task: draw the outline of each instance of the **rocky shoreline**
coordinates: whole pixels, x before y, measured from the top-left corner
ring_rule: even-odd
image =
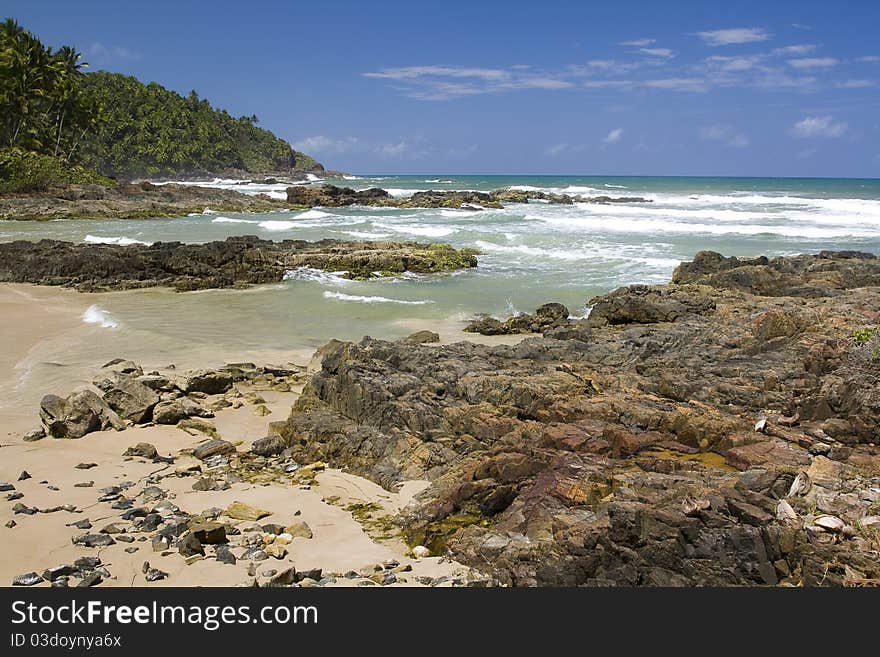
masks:
[[[673,284],[624,288],[595,299],[589,319],[569,321],[557,307],[535,315],[552,318],[543,335],[508,347],[463,343],[439,346],[365,339],[358,343],[333,342],[322,349],[322,370],[312,377],[286,423],[273,425],[278,448],[301,462],[323,461],[390,487],[402,479],[424,478],[433,482],[395,519],[411,542],[446,554],[509,585],[701,585],[863,585],[880,583],[880,399],[877,384],[880,379],[880,260],[871,254],[837,253],[767,259],[736,259],[705,251],[677,269]]]
[[[0,194],[0,219],[28,221],[48,221],[56,219],[135,219],[185,216],[192,213],[201,213],[206,209],[222,212],[265,212],[289,208],[287,202],[264,195],[249,195],[230,190],[190,185],[165,184],[155,185],[148,182],[127,183],[120,182],[110,187],[95,185],[71,185],[28,194]]]
[[[312,366],[237,364],[209,370],[144,372],[136,363],[119,359],[107,363],[89,387],[62,397],[46,395],[40,405],[41,428],[24,435],[28,470],[46,469],[32,448],[111,442],[128,468],[143,468],[140,480],[124,472],[91,492],[89,481],[72,484],[78,496],[53,504],[32,501],[59,488],[26,473],[2,483],[11,516],[6,528],[22,537],[37,519],[88,512],[101,526],[80,515],[67,524],[69,561],[15,573],[17,585],[91,586],[120,580],[118,561],[151,551],[130,584],[184,583],[203,570],[246,585],[287,586],[867,586],[880,584],[880,257],[852,251],[745,260],[702,251],[677,268],[669,285],[632,285],[592,299],[588,318],[575,318],[558,302],[505,321],[480,317],[469,327],[473,332],[525,334],[517,345],[441,344],[428,330],[397,341],[330,342],[317,351]],[[368,566],[329,568],[304,545],[341,520],[356,520],[365,535],[396,552],[365,542],[372,554],[387,555]],[[245,412],[264,421],[259,432],[226,429],[224,414]],[[323,496],[303,518],[291,513],[289,500],[298,495]],[[426,482],[413,497],[378,504],[415,479]],[[197,495],[204,511],[185,511],[185,495]],[[353,498],[369,484],[376,496]],[[284,506],[272,512],[265,498]],[[353,564],[350,554],[333,563]]]
[[[598,196],[593,197],[550,193],[537,190],[523,190],[504,188],[487,192],[461,191],[418,191],[407,197],[396,197],[381,188],[372,188],[357,191],[353,189],[330,184],[290,187],[286,191],[288,204],[311,207],[344,207],[352,205],[399,208],[439,208],[477,210],[488,208],[502,208],[504,203],[527,203],[532,200],[569,205],[578,202],[605,204],[612,203],[649,203],[650,200],[640,197],[620,197]]]
[[[34,570],[19,572],[10,579],[13,586],[88,587],[122,583],[131,578],[129,585],[180,584],[188,578],[214,573],[205,583],[216,583],[218,579],[244,586],[421,586],[487,585],[488,578],[441,557],[432,558],[426,547],[407,550],[390,520],[394,507],[389,494],[371,494],[364,487],[371,484],[334,472],[321,462],[294,462],[287,453],[274,449],[277,437],[254,438],[253,428],[271,419],[270,407],[286,401],[287,409],[308,376],[305,366],[238,363],[219,368],[177,372],[174,368],[146,373],[137,363],[117,358],[104,365],[89,387],[81,387],[63,398],[46,394],[40,405],[41,427],[24,436],[45,458],[58,443],[84,444],[79,461],[66,464],[73,468],[75,483],[56,477],[32,483],[37,476],[44,476],[46,463],[33,457],[15,481],[0,482],[12,517],[5,523],[6,530],[23,542],[22,532],[33,532],[53,518],[64,517],[64,527],[54,531],[68,546],[53,550],[51,559],[36,568],[32,556],[25,559]],[[345,518],[349,545],[331,545],[324,515],[337,515],[337,525]],[[251,417],[243,437],[240,429],[230,431],[223,417],[231,411]],[[92,463],[95,445],[110,443],[116,457]],[[66,502],[47,506],[38,502],[49,490]],[[338,569],[339,564],[360,564],[357,568]],[[363,554],[346,554],[347,550],[362,548]],[[189,510],[199,498],[201,511]],[[66,562],[55,551],[73,555]],[[147,474],[132,477],[133,469]]]
[[[0,282],[23,283],[72,287],[81,291],[123,290],[160,286],[171,287],[179,291],[240,287],[281,281],[289,271],[302,267],[345,273],[346,277],[356,279],[398,275],[407,272],[425,274],[477,267],[476,251],[469,249],[455,249],[446,244],[376,241],[365,242],[326,240],[311,242],[301,240],[267,241],[250,235],[201,244],[184,244],[177,242],[126,245],[80,244],[51,240],[0,243]]]
[[[92,185],[70,185],[53,187],[44,192],[0,194],[0,220],[47,221],[58,219],[135,219],[177,217],[209,210],[220,212],[265,212],[308,207],[343,207],[355,205],[396,208],[445,208],[471,210],[502,207],[506,203],[527,203],[532,200],[559,204],[588,203],[650,203],[649,199],[638,197],[583,196],[504,188],[488,192],[442,191],[419,191],[408,197],[394,197],[383,189],[373,188],[359,191],[330,184],[292,186],[287,188],[287,200],[276,199],[264,194],[245,194],[234,190],[172,183],[156,184],[145,181],[119,182],[112,186]],[[242,180],[243,183],[277,184],[288,178],[269,177]],[[193,176],[194,181],[202,181],[205,177]]]

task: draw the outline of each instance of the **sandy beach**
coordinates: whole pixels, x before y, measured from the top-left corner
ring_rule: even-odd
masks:
[[[24,443],[23,434],[39,425],[39,400],[48,391],[64,396],[75,389],[87,386],[111,357],[123,355],[170,376],[184,368],[215,367],[223,363],[258,359],[316,365],[307,346],[284,352],[224,354],[180,346],[175,370],[159,364],[146,345],[136,346],[126,333],[83,320],[84,313],[107,295],[84,294],[64,289],[22,285],[0,285],[0,330],[5,348],[0,356],[0,425],[3,433],[0,480],[15,486],[0,510],[0,522],[8,535],[6,557],[0,564],[0,584],[8,586],[17,575],[68,564],[83,556],[97,556],[112,576],[103,578],[102,586],[230,586],[265,582],[292,565],[299,570],[321,569],[332,586],[373,585],[368,575],[390,563],[398,572],[394,587],[466,578],[468,569],[443,557],[412,558],[405,543],[394,531],[377,536],[370,526],[390,527],[388,520],[428,483],[414,480],[391,492],[368,480],[331,468],[319,472],[311,486],[233,483],[225,490],[195,491],[192,486],[208,468],[193,456],[178,454],[203,442],[206,436],[171,426],[158,425],[92,432],[77,440],[46,439]],[[213,508],[221,511],[236,501],[271,512],[258,522],[230,521],[244,535],[268,523],[286,526],[302,521],[312,530],[312,538],[295,537],[286,547],[285,557],[256,562],[255,569],[243,558],[235,564],[221,563],[210,553],[190,564],[174,550],[154,552],[146,534],[138,534],[108,502],[97,502],[101,489],[122,485],[127,497],[140,505],[145,488],[158,484],[165,500],[194,515]],[[245,403],[217,411],[212,421],[218,437],[234,444],[239,452],[247,451],[254,440],[264,437],[271,422],[286,420],[301,388],[283,391],[235,386]],[[69,525],[85,519],[92,525],[91,533],[116,523],[135,540],[88,549],[71,541],[85,531]],[[416,320],[395,330],[438,330],[444,343],[469,339],[492,343],[513,343],[523,336],[488,337],[462,333],[460,321],[431,326]],[[122,454],[137,443],[153,444],[160,455],[177,457],[172,466]],[[169,575],[151,584],[144,578],[144,561]],[[31,515],[13,512],[15,502],[40,510]],[[369,507],[370,513],[357,515],[345,508]],[[77,469],[78,464],[96,464],[88,469]],[[221,397],[207,397],[206,404]]]

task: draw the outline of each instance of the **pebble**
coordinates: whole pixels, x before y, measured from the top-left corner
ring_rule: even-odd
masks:
[[[155,568],[150,568],[145,574],[146,581],[151,582],[160,580],[164,579],[168,577],[168,573]]]
[[[11,519],[5,523],[5,526],[10,529],[15,527],[17,525],[16,521]]]
[[[77,587],[85,588],[95,586],[99,584],[103,581],[103,577],[97,572],[93,572],[86,575],[77,585]]]
[[[15,486],[7,482],[0,482],[0,492],[12,491],[15,490]]]
[[[90,481],[84,482],[74,483],[74,487],[86,488],[93,487],[95,481],[91,480]]]
[[[35,572],[30,572],[13,577],[12,586],[32,586],[44,580]]]
[[[131,546],[124,549],[125,552],[129,554],[133,554],[139,550],[139,547],[135,546]]]
[[[74,467],[77,469],[84,469],[82,470],[93,468],[98,466],[98,464],[96,463],[80,463]]]
[[[23,470],[20,474],[18,478],[18,481],[23,481],[31,478],[31,475],[25,470]]]
[[[85,530],[92,528],[92,525],[87,517],[83,519],[72,523],[68,523],[66,526],[72,527]]]
[[[12,509],[14,514],[35,515],[39,510],[35,507],[28,507],[21,503],[17,503]]]
[[[418,545],[412,548],[412,556],[418,559],[429,557],[431,554],[430,550],[426,546]]]
[[[89,533],[71,538],[72,543],[76,545],[81,545],[85,547],[102,547],[115,544],[115,540],[108,534],[103,533],[93,534],[87,534]]]
[[[16,491],[9,493],[6,497],[7,501],[12,501],[20,499],[24,497],[24,494],[18,491]]]

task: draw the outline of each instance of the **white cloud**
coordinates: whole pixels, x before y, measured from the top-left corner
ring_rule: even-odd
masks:
[[[674,57],[674,54],[672,50],[667,48],[640,48],[638,52],[652,57],[657,57],[666,59]]]
[[[835,122],[831,116],[817,116],[813,117],[808,117],[794,124],[793,129],[794,136],[803,138],[822,137],[834,138],[842,136],[846,131],[848,127],[846,123],[842,122]]]
[[[660,89],[682,92],[708,92],[709,86],[706,80],[701,78],[665,78],[661,79],[647,80],[643,85],[649,88]]]
[[[849,79],[836,84],[836,87],[844,89],[853,89],[868,88],[877,86],[877,82],[873,80],[863,79]]]
[[[772,52],[775,55],[787,56],[792,55],[796,56],[808,54],[816,49],[816,46],[812,44],[797,44],[774,49]]]
[[[635,82],[628,80],[589,80],[583,82],[583,86],[587,88],[625,88],[635,86]]]
[[[788,60],[788,64],[795,68],[800,69],[827,68],[835,66],[839,64],[839,60],[829,57],[822,58],[806,58],[792,59]]]
[[[485,80],[503,80],[508,78],[510,74],[505,71],[498,69],[457,67],[440,65],[433,66],[416,66],[393,68],[387,68],[377,72],[369,72],[362,74],[366,77],[400,80],[414,79],[427,76],[462,78],[475,78]]]
[[[616,143],[620,141],[623,135],[624,130],[621,128],[615,128],[609,132],[603,140],[603,142],[607,144]]]
[[[724,142],[725,145],[736,148],[743,148],[750,145],[750,140],[745,134],[736,132],[732,126],[720,124],[701,127],[699,131],[700,138],[707,141],[715,141]]]
[[[451,148],[447,151],[448,155],[455,157],[467,157],[473,154],[478,150],[479,146],[476,144],[471,144],[467,146],[459,148]]]
[[[656,43],[656,39],[646,38],[639,39],[635,39],[627,41],[621,42],[618,44],[623,46],[640,47],[644,47],[649,46]]]
[[[545,150],[545,154],[554,157],[560,155],[568,149],[569,145],[566,141],[552,145]]]
[[[336,154],[350,152],[358,149],[364,144],[356,137],[333,138],[321,135],[316,135],[296,141],[294,145],[297,150],[308,153],[317,153]]]
[[[719,46],[758,42],[769,40],[772,36],[769,32],[762,28],[729,28],[719,30],[698,32],[697,35],[707,44],[711,46]]]
[[[386,156],[396,157],[405,153],[409,149],[408,144],[404,141],[393,143],[388,143],[382,144],[377,147],[377,152]]]
[[[127,48],[115,46],[108,46],[99,42],[94,42],[85,50],[86,59],[91,59],[93,64],[104,64],[111,63],[115,61],[136,61],[141,59],[142,55]]]
[[[300,151],[313,154],[336,155],[356,152],[363,153],[373,153],[388,157],[399,157],[405,155],[412,157],[417,157],[424,154],[424,150],[413,150],[412,144],[404,140],[388,142],[378,142],[366,141],[354,136],[338,137],[330,137],[322,135],[317,135],[294,141],[294,147]]]
[[[755,68],[763,59],[763,55],[754,55],[750,56],[737,57],[725,56],[710,56],[705,61],[712,66],[726,72],[733,72],[746,71]]]

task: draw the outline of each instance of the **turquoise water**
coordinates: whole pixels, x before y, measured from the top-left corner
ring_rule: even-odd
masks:
[[[854,249],[880,253],[880,180],[527,176],[369,176],[329,181],[358,188],[381,187],[400,197],[421,189],[488,189],[517,186],[578,195],[643,196],[651,202],[621,205],[531,203],[475,212],[431,209],[398,210],[360,207],[251,214],[205,213],[176,219],[79,221],[57,221],[45,223],[0,222],[0,240],[54,238],[78,241],[206,241],[250,233],[269,239],[408,239],[480,248],[479,268],[455,274],[354,282],[324,272],[294,271],[284,283],[247,291],[216,291],[181,295],[160,291],[101,295],[95,302],[111,320],[100,330],[126,344],[148,346],[172,357],[177,346],[197,336],[215,349],[234,352],[291,346],[317,346],[330,338],[397,337],[420,325],[442,322],[456,327],[473,314],[483,312],[503,316],[551,301],[564,302],[575,316],[586,312],[587,299],[625,284],[668,281],[676,265],[704,248],[730,255],[781,255],[832,249]],[[284,185],[244,185],[218,179],[212,185],[285,198]]]

